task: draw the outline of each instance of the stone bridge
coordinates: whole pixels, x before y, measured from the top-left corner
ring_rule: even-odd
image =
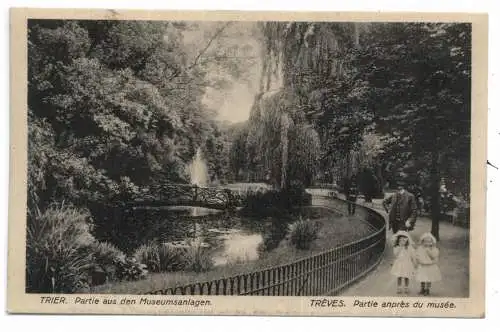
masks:
[[[162,184],[151,188],[151,190],[142,192],[133,200],[127,203],[130,206],[138,207],[145,206],[151,207],[160,206],[184,205],[195,206],[224,210],[237,208],[241,203],[240,196],[227,188],[217,187],[200,187],[195,185],[185,184]]]

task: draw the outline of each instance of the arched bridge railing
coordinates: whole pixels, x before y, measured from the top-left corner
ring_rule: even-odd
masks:
[[[153,206],[176,205],[191,205],[224,210],[225,209],[234,208],[240,204],[240,199],[237,194],[226,188],[216,187],[203,187],[194,185],[182,184],[163,184],[152,188],[150,191],[141,193],[132,201],[127,203],[132,206]]]
[[[165,295],[232,295],[305,296],[334,295],[353,283],[374,268],[381,260],[386,245],[386,223],[384,217],[377,212],[364,206],[357,205],[355,217],[362,221],[370,224],[374,231],[369,235],[358,240],[291,263],[266,269],[211,281],[195,283],[176,287],[152,291],[146,294]],[[347,209],[347,201],[337,198],[325,196],[320,198],[320,205],[340,210],[344,213]]]

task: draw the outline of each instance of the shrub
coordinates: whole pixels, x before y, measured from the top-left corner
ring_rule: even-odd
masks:
[[[90,271],[92,286],[99,285],[109,281],[138,280],[143,278],[148,274],[147,266],[138,261],[133,257],[128,257],[121,251],[112,244],[105,242],[99,242],[95,241],[90,247],[93,257],[93,265]]]
[[[143,279],[147,276],[148,272],[146,265],[139,262],[133,257],[127,257],[122,260],[118,260],[117,265],[117,269],[116,274],[118,279],[120,280],[133,281]]]
[[[185,263],[185,270],[190,271],[199,272],[208,271],[213,267],[214,263],[210,254],[203,246],[201,241],[197,240],[190,242],[184,253]]]
[[[60,204],[49,208],[43,212],[28,217],[26,255],[26,291],[40,293],[71,293],[88,286],[88,274],[93,262],[93,256],[89,248],[95,240],[90,233],[90,216],[88,212]]]
[[[154,272],[179,271],[185,268],[185,259],[184,250],[181,248],[165,244],[158,244],[152,242],[142,245],[135,250],[133,257],[139,262],[146,265],[149,271]]]
[[[249,193],[244,201],[243,206],[241,212],[243,215],[259,217],[277,217],[289,214],[288,204],[286,204],[285,196],[281,191],[271,190],[266,192],[257,192]]]
[[[160,271],[176,271],[183,270],[186,265],[184,251],[182,248],[177,247],[165,244],[158,245],[159,270]]]
[[[285,200],[284,204],[286,205],[286,208],[290,209],[295,207],[306,206],[312,204],[312,195],[306,192],[305,187],[300,181],[293,181],[290,185],[280,193],[282,197],[283,196]]]
[[[310,205],[312,202],[312,196],[305,191],[305,187],[299,182],[292,182],[288,188],[281,190],[275,190],[248,192],[243,202],[241,213],[248,216],[269,217],[282,217],[290,214],[299,207]]]
[[[142,245],[135,250],[133,257],[139,262],[146,265],[149,271],[154,272],[159,272],[159,251],[157,243],[150,242]]]
[[[107,242],[101,242],[95,241],[91,246],[91,250],[93,254],[94,266],[91,272],[92,284],[93,285],[101,284],[108,281],[113,281],[117,280],[117,270],[119,263],[125,261],[126,258],[124,253],[113,245]]]
[[[289,226],[290,236],[290,243],[298,249],[309,249],[313,241],[317,239],[320,227],[319,223],[308,220],[310,219],[304,220],[301,218],[293,223]]]
[[[259,248],[259,252],[264,253],[262,252],[270,251],[278,247],[282,240],[287,236],[289,224],[287,219],[283,219],[277,218],[279,219],[273,219],[271,225],[268,229],[263,238],[263,240]]]

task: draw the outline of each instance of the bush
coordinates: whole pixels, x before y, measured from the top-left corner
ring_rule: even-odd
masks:
[[[139,262],[133,257],[127,257],[122,260],[118,260],[117,265],[117,270],[116,274],[118,279],[120,280],[133,281],[143,279],[147,276],[148,272],[146,265]]]
[[[158,244],[150,242],[152,243],[147,243],[142,245],[136,249],[132,256],[139,262],[146,265],[149,271],[154,272],[159,272],[159,263]]]
[[[88,212],[62,205],[52,206],[42,213],[38,213],[33,216],[28,216],[26,256],[26,291],[38,293],[72,293],[77,290],[88,286],[88,274],[93,262],[93,256],[90,247],[95,240],[90,233],[90,216]]]
[[[309,206],[312,202],[312,195],[306,192],[304,186],[298,182],[294,182],[287,189],[281,190],[272,190],[266,191],[248,192],[244,200],[241,212],[243,215],[263,217],[281,217],[292,214],[293,211],[302,206]]]
[[[171,246],[164,244],[159,245],[151,242],[151,243],[144,244],[137,248],[133,256],[136,260],[146,265],[151,272],[161,272],[182,270],[185,265],[185,260],[182,249],[177,247]]]
[[[91,246],[91,250],[93,254],[94,266],[91,272],[92,285],[98,285],[110,281],[114,281],[118,279],[117,274],[118,264],[125,261],[126,257],[124,253],[113,245],[107,242],[100,242],[96,241]]]
[[[184,254],[185,262],[185,270],[189,271],[200,272],[208,271],[213,267],[214,263],[210,254],[202,245],[202,241],[191,241]]]
[[[154,272],[189,271],[200,272],[210,270],[213,266],[213,262],[209,253],[202,245],[200,241],[193,241],[184,246],[177,246],[165,244],[148,243],[140,246],[135,252],[133,256],[138,262],[146,265],[149,271]]]
[[[263,237],[263,240],[259,247],[259,252],[262,253],[270,251],[276,249],[284,238],[285,238],[288,232],[288,220],[280,219],[273,219],[270,227]]]
[[[263,192],[249,192],[245,198],[241,212],[242,214],[252,216],[272,216],[281,214],[279,194],[275,189],[271,191]]]
[[[301,250],[309,249],[313,241],[317,239],[320,227],[319,223],[310,221],[309,219],[305,220],[299,217],[299,220],[293,223],[289,226],[290,236],[290,243],[298,249],[303,249]]]
[[[281,195],[284,197],[285,201],[286,207],[290,209],[291,208],[303,206],[311,205],[312,201],[312,195],[306,192],[306,188],[301,181],[293,181],[285,190],[281,191]]]
[[[182,248],[177,247],[165,244],[158,245],[158,256],[159,260],[158,267],[159,271],[177,271],[185,269],[186,265],[184,251]]]

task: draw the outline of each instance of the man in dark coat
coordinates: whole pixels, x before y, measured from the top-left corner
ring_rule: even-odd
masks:
[[[408,231],[413,230],[416,222],[417,212],[417,204],[415,196],[406,190],[404,182],[398,180],[398,191],[394,194],[383,201],[384,208],[389,215],[389,226],[395,234],[398,230]]]
[[[349,201],[348,206],[348,214],[350,215],[354,215],[356,206],[355,204],[357,199],[358,192],[357,183],[355,176],[353,176],[347,181],[346,188],[346,199]]]

